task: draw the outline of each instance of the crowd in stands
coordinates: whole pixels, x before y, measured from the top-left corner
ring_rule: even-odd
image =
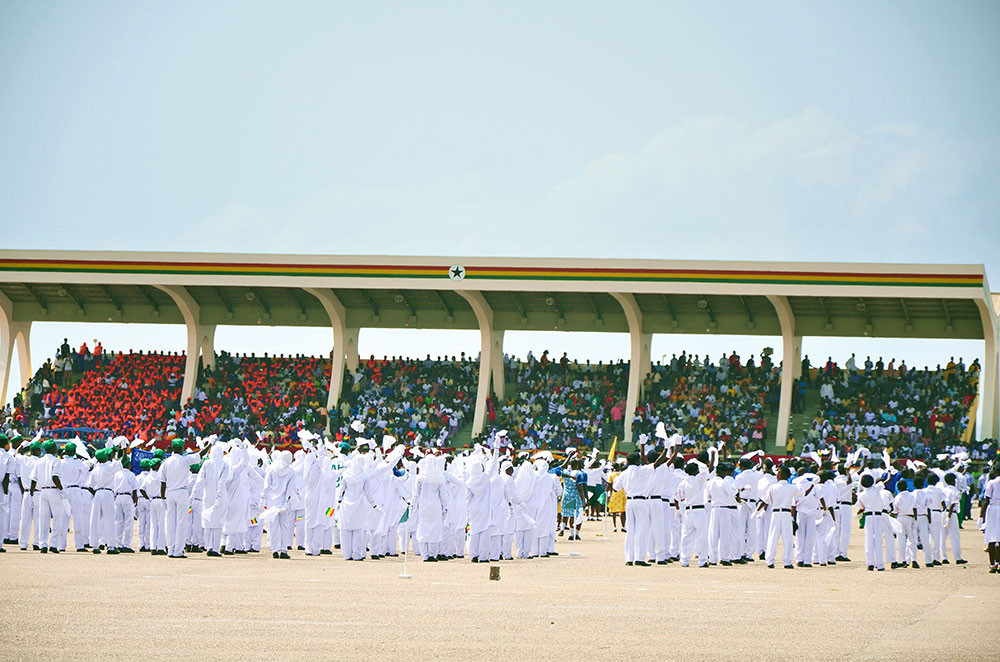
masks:
[[[680,356],[674,354],[669,362],[655,364],[643,385],[643,402],[634,414],[633,429],[637,434],[652,435],[658,422],[663,421],[667,428],[681,435],[684,447],[692,452],[701,450],[711,443],[722,440],[734,451],[763,449],[767,420],[766,407],[777,409],[779,386],[779,371],[772,363],[769,350],[764,350],[759,363],[753,355],[744,363],[735,351],[713,363],[707,354],[702,358],[682,352]]]
[[[373,356],[359,364],[357,371],[347,375],[339,412],[332,412],[331,426],[344,435],[349,435],[348,425],[359,419],[369,431],[378,432],[377,438],[388,433],[410,444],[449,446],[458,431],[473,414],[478,380],[478,360],[463,354],[459,357],[414,359],[399,357],[377,359]]]
[[[802,378],[819,383],[819,407],[805,436],[803,447],[806,452],[829,447],[852,447],[860,444],[871,449],[889,448],[898,455],[917,458],[929,458],[939,453],[969,451],[962,439],[969,424],[969,413],[977,395],[980,367],[977,360],[967,367],[961,358],[956,363],[953,356],[945,367],[913,369],[893,359],[886,365],[881,357],[873,362],[869,356],[859,368],[853,354],[842,368],[830,359],[818,370],[805,370]]]
[[[501,402],[491,399],[489,403],[487,435],[506,430],[508,439],[517,447],[555,449],[584,446],[607,449],[615,436],[621,437],[624,431],[625,401],[629,364],[623,360],[612,364],[570,361],[564,352],[559,361],[551,361],[546,350],[537,359],[530,351],[524,362],[505,354],[505,379],[511,392]]]
[[[163,428],[164,423],[176,408],[183,380],[184,356],[176,353],[106,353],[99,342],[91,352],[85,343],[77,350],[73,351],[65,340],[54,360],[48,360],[34,375],[23,392],[15,396],[12,414],[17,422],[26,427],[32,425],[53,429],[72,427],[101,429],[130,436],[147,436]]]
[[[201,369],[193,399],[180,403],[185,357],[180,353],[106,352],[99,343],[74,349],[65,341],[52,359],[45,362],[8,409],[11,423],[21,429],[94,428],[133,437],[210,435],[252,438],[258,431],[294,441],[298,429],[320,430],[328,425],[337,436],[350,437],[349,423],[359,419],[375,437],[389,433],[410,444],[451,446],[473,415],[479,363],[475,357],[370,358],[346,373],[339,408],[326,412],[331,361],[326,357],[217,354],[214,366]],[[504,356],[506,398],[489,400],[484,438],[506,429],[509,442],[520,448],[608,447],[623,434],[626,417],[633,416],[633,434],[652,435],[659,421],[681,436],[686,450],[694,452],[723,439],[734,453],[766,447],[768,419],[777,416],[780,372],[767,349],[743,362],[735,352],[718,360],[682,353],[654,366],[642,385],[640,405],[635,412],[626,412],[628,362],[597,363],[550,359],[548,351],[522,359]],[[902,362],[866,359],[859,367],[853,354],[842,368],[831,359],[816,368],[805,358],[794,391],[793,411],[806,412],[807,389],[812,389],[811,421],[794,450],[801,453],[832,448],[845,455],[859,445],[908,457],[929,458],[944,452],[969,452],[973,459],[989,451],[970,443],[966,431],[978,388],[980,364],[952,360],[944,367],[912,369]]]

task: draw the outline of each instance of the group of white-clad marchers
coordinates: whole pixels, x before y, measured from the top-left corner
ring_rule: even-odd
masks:
[[[215,556],[260,552],[264,530],[268,532],[267,545],[275,558],[288,558],[294,542],[310,556],[329,554],[338,547],[347,561],[396,556],[410,548],[429,563],[468,555],[475,561],[554,556],[561,480],[550,468],[551,452],[514,456],[480,447],[451,456],[430,449],[406,448],[387,434],[380,445],[363,437],[363,426],[355,422],[353,443],[331,441],[305,431],[299,433],[302,450],[263,450],[246,440],[197,439],[198,450],[186,448],[184,440],[173,440],[170,454],[158,449],[153,457],[142,460],[138,476],[130,470],[130,443],[122,437],[91,454],[82,442],[24,441],[15,448],[5,437],[0,461],[4,490],[1,518],[6,542],[48,553],[65,551],[71,529],[77,551],[114,554],[133,552],[136,528],[140,550],[181,559],[193,551]]]
[[[949,542],[956,564],[967,563],[961,556],[958,515],[962,489],[967,489],[967,457],[941,457],[931,464],[910,460],[894,463],[886,451],[876,457],[861,446],[841,462],[835,452],[813,453],[777,464],[758,451],[741,456],[736,463],[724,461],[725,448],[722,444],[686,461],[674,454],[679,438],[667,434],[661,423],[657,432],[658,441],[641,440],[641,452],[630,454],[628,466],[615,479],[613,488],[625,490],[627,530],[625,545],[626,565],[666,564],[677,561],[686,568],[696,559],[699,566],[744,564],[759,559],[774,568],[779,541],[783,548],[782,564],[785,568],[823,566],[850,561],[847,555],[855,515],[863,518],[867,569],[919,567],[919,551],[927,568],[948,563],[945,541]],[[993,520],[1000,518],[1000,510],[992,508]]]

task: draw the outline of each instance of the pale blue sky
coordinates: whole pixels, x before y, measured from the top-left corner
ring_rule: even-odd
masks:
[[[6,3],[0,6],[0,223],[3,247],[165,250],[939,262],[985,263],[998,290],[1000,133],[1000,4],[993,2],[402,3],[260,2],[168,3]],[[37,327],[32,344],[37,363],[63,335],[110,338],[109,346],[182,347],[183,330],[87,329],[46,324]],[[319,352],[328,349],[329,333],[228,329],[219,336],[220,348]],[[476,335],[364,333],[363,353],[436,353],[450,347],[478,352]],[[604,358],[628,355],[624,337],[512,336],[506,348],[522,354],[530,347]],[[902,354],[923,365],[981,351],[981,343],[857,341],[858,350]],[[748,353],[781,340],[657,337],[654,356],[683,347],[717,356],[726,345]],[[844,344],[807,339],[806,350],[815,355],[846,350]]]

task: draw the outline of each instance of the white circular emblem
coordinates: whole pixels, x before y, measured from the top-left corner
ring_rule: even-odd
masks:
[[[465,279],[466,271],[464,267],[456,264],[451,266],[448,271],[448,275],[451,280],[461,280]]]

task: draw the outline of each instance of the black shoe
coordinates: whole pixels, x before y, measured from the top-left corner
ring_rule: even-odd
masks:
[[[805,567],[805,563],[803,562],[797,562],[796,565],[801,568],[801,567]]]
[[[668,563],[668,561],[664,560],[660,561],[657,561],[656,564],[659,565],[667,565]]]
[[[868,567],[867,565],[867,570],[870,571],[874,571],[874,567],[873,565],[869,565]]]
[[[942,564],[942,562],[938,561],[934,560],[936,561],[933,561],[933,565],[936,566],[941,566]]]
[[[941,563],[944,565],[946,565],[950,564],[949,560],[948,559],[944,559]]]
[[[142,552],[148,552],[149,550],[148,548],[144,547],[140,547],[139,551]]]
[[[557,556],[560,554],[557,552],[551,552],[547,555],[552,556]]]
[[[41,551],[39,546],[37,544],[33,544],[31,548],[35,551]]]
[[[305,550],[304,546],[298,546],[296,550],[303,551]]]
[[[107,554],[110,555],[115,555],[120,554],[118,550],[114,548],[111,548],[107,550]]]
[[[884,572],[885,570],[884,566],[883,568],[877,568],[877,571],[880,572]]]
[[[731,567],[733,565],[732,562],[728,561],[722,561],[719,563],[723,566]]]
[[[239,555],[243,555],[247,554],[247,551],[245,550],[234,550],[234,553]]]
[[[272,557],[275,559],[281,558],[278,552],[273,552]]]
[[[766,568],[773,569],[775,568],[774,564],[768,564]]]
[[[625,562],[625,565],[628,566],[632,566],[635,564],[632,562]]]
[[[234,551],[228,550],[223,552],[221,552],[225,555],[234,555],[235,553]]]
[[[40,551],[40,553],[44,554],[48,553],[48,549],[47,547],[43,547],[37,551]]]
[[[914,569],[918,569],[920,568],[919,564],[915,561],[913,562],[912,562],[910,567]]]
[[[332,551],[327,549],[325,549],[320,551],[320,555],[332,555]]]
[[[649,567],[650,564],[644,561],[636,561],[634,565],[637,566],[645,567]]]
[[[337,550],[341,549],[341,546],[339,544],[335,544],[337,545],[334,545],[334,549],[338,549]]]
[[[55,554],[59,554],[60,552],[60,550],[54,547],[49,547],[49,552]]]
[[[479,563],[479,559],[476,557],[472,557],[471,562],[474,563]]]
[[[423,559],[424,562],[437,562],[438,560],[436,556],[428,556]]]
[[[963,559],[959,559],[955,561],[956,565],[963,565],[968,563],[968,561]]]
[[[838,562],[849,562],[849,559],[845,556],[839,555],[834,559]]]
[[[286,553],[288,552],[283,552],[280,554],[280,558],[283,559],[290,559],[290,556]]]
[[[101,554],[101,552],[99,548],[95,548],[91,550],[93,554]]]
[[[186,555],[182,554],[180,555],[175,556],[171,556],[168,558],[184,559],[188,558]]]
[[[206,554],[207,557],[220,557],[222,556],[219,552],[213,551],[208,551]]]

